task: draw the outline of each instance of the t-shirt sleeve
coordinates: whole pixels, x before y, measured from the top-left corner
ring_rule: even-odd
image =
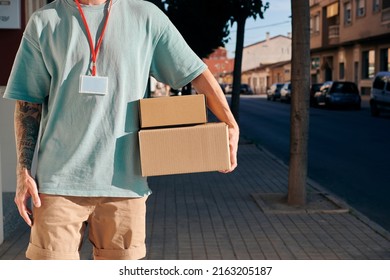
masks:
[[[24,35],[18,50],[11,72],[4,95],[4,98],[19,100],[35,103],[43,103],[45,98],[49,94],[51,78],[45,65],[42,54],[37,44],[36,44],[30,39]]]
[[[174,88],[181,88],[189,83],[203,72],[207,67],[204,62],[200,59],[188,45],[182,36],[173,24],[169,20],[157,43],[154,52],[151,67],[151,75],[159,81],[169,85]]]

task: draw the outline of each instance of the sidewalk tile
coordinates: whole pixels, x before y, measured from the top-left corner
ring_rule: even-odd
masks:
[[[223,174],[215,172],[150,177],[148,180],[153,193],[148,200],[147,223],[147,260],[174,259],[189,260],[193,259],[226,260],[252,259],[287,260],[348,260],[361,259],[365,260],[390,259],[390,234],[356,211],[341,213],[297,213],[287,212],[276,214],[263,212],[251,196],[255,193],[287,193],[288,167],[261,147],[250,144],[244,144],[239,146],[239,166],[232,174]],[[25,259],[24,252],[28,242],[28,230],[20,233],[22,239],[8,238],[0,247],[0,259]],[[87,242],[81,252],[81,259],[91,259],[91,245]],[[319,186],[308,184],[308,188],[315,189]]]

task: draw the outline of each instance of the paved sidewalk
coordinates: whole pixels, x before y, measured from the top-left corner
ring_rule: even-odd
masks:
[[[311,259],[328,260],[369,260],[390,259],[390,234],[330,194],[309,179],[308,186],[308,207],[304,209],[287,207],[284,203],[280,203],[287,191],[288,168],[275,157],[260,147],[243,141],[239,148],[239,166],[233,174],[221,174],[217,172],[151,177],[149,179],[153,193],[148,201],[147,228],[147,259],[154,260],[164,259],[245,260],[257,259],[284,260],[298,259],[303,260]],[[28,240],[29,228],[21,224],[5,241],[0,247],[0,260],[16,259],[25,259],[24,253]],[[87,242],[82,250],[81,259],[90,259],[91,245]],[[6,222],[6,227],[16,219]]]

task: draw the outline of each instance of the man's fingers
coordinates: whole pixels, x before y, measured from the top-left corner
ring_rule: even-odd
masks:
[[[26,212],[22,213],[20,213],[21,216],[27,224],[31,227],[32,225],[32,221],[29,214]]]
[[[19,200],[16,204],[19,211],[20,215],[29,226],[33,225],[31,220],[30,215],[32,215],[32,211],[28,208],[24,202],[19,202]]]
[[[20,215],[26,223],[30,226],[32,225],[31,214],[32,216],[32,210],[27,206],[28,200],[28,196],[19,194],[20,195],[15,196],[15,203],[18,209]],[[40,200],[38,194],[38,204],[40,204]],[[35,196],[36,195],[32,196],[35,197]]]
[[[34,193],[33,195],[32,193],[32,201],[34,206],[36,207],[40,207],[41,205],[41,201],[39,196],[38,193]]]
[[[22,169],[18,176],[15,199],[14,200],[17,207],[19,211],[20,215],[29,226],[33,225],[32,224],[32,220],[31,218],[32,214],[32,210],[27,205],[30,197],[35,208],[41,206],[41,201],[39,196],[38,191],[37,185],[35,181],[31,176],[30,172],[26,169]]]

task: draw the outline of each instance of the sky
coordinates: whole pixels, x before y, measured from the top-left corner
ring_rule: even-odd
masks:
[[[271,38],[279,35],[283,35],[287,36],[288,33],[291,32],[291,0],[263,0],[263,2],[269,2],[269,7],[264,14],[264,19],[260,19],[258,16],[256,20],[252,18],[248,18],[246,22],[245,35],[244,40],[244,47],[260,41],[264,40],[266,37],[266,33],[269,32]],[[234,24],[230,30],[230,40],[225,46],[228,51],[228,56],[233,59],[234,55],[235,46],[236,38],[236,24]]]

